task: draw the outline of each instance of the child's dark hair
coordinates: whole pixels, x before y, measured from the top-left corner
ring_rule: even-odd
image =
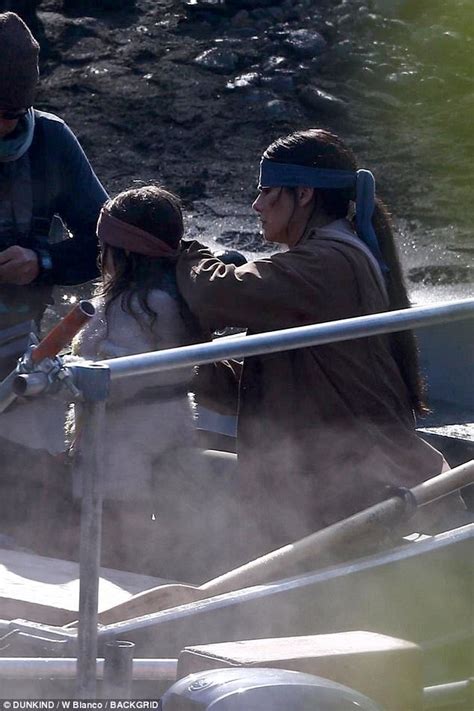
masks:
[[[101,271],[105,273],[106,262],[111,259],[113,271],[100,286],[98,292],[106,301],[106,310],[113,301],[119,299],[123,310],[136,318],[143,327],[153,327],[157,314],[149,307],[148,296],[151,290],[160,289],[168,293],[179,302],[183,317],[188,321],[190,316],[177,288],[175,272],[176,257],[153,258],[104,243],[100,258]],[[173,248],[178,248],[184,231],[182,210],[180,200],[176,195],[157,185],[149,185],[124,191],[108,201],[104,207],[111,216],[145,231],[155,236]],[[134,306],[135,299],[139,304]]]
[[[265,158],[281,163],[290,163],[327,169],[336,169],[354,171],[358,168],[355,157],[351,150],[339,137],[323,129],[312,129],[297,132],[273,142],[264,153]],[[388,210],[380,199],[376,198],[375,210],[372,220],[383,257],[389,269],[386,281],[391,310],[406,308],[410,305],[397,252],[393,230]],[[424,403],[424,389],[418,366],[418,352],[414,334],[410,331],[402,331],[391,335],[392,350],[409,393],[413,410],[419,414],[426,413],[427,409]],[[350,204],[354,198],[353,191],[349,189],[318,189],[323,208],[328,216],[335,220],[347,217]]]

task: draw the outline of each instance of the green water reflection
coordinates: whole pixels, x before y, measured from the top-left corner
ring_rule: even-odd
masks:
[[[381,182],[395,204],[399,215],[416,218],[431,226],[454,224],[459,228],[459,237],[465,239],[471,230],[470,204],[472,200],[474,143],[473,125],[474,109],[474,3],[470,0],[412,0],[406,3],[396,18],[371,14],[361,28],[359,49],[361,61],[349,81],[349,88],[366,97],[366,105],[361,107],[355,102],[355,120],[361,135],[359,142],[366,156],[371,155],[378,164]]]

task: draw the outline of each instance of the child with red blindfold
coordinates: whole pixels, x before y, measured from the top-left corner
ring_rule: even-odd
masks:
[[[124,191],[106,203],[98,219],[97,232],[101,250],[100,262],[102,277],[95,299],[96,313],[73,343],[73,353],[93,361],[185,345],[196,340],[195,323],[176,286],[175,265],[183,232],[183,221],[179,198],[162,188],[154,185]],[[112,536],[116,556],[102,562],[109,565],[124,564],[129,569],[147,567],[146,559],[162,558],[163,566],[159,574],[170,575],[162,554],[158,554],[155,546],[148,552],[145,543],[155,538],[150,528],[158,529],[163,517],[172,505],[175,516],[188,514],[178,509],[185,506],[183,494],[183,477],[178,475],[179,470],[190,469],[194,442],[192,412],[188,391],[193,369],[184,368],[163,373],[142,375],[112,383],[107,408],[107,418],[103,448],[105,460],[103,489],[106,513],[112,511],[116,516]],[[161,527],[157,538],[163,542],[166,538],[166,527]],[[131,540],[139,541],[139,547],[131,550]],[[80,439],[80,417],[75,436]]]

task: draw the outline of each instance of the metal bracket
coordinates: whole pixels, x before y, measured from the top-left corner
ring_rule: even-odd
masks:
[[[96,403],[107,400],[109,394],[110,384],[110,370],[108,366],[96,363],[85,361],[87,362],[67,366],[66,370],[82,400],[87,402]]]

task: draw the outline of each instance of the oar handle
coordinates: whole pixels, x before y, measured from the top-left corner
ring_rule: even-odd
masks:
[[[201,585],[200,590],[211,596],[262,583],[275,576],[281,575],[287,566],[306,561],[325,554],[364,534],[379,530],[381,525],[385,527],[399,520],[406,510],[405,503],[402,497],[396,496],[385,500],[348,518],[335,523],[302,539],[264,555]],[[474,459],[460,466],[436,476],[411,489],[411,493],[420,507],[474,482]]]
[[[418,506],[423,506],[445,496],[450,493],[458,490],[474,482],[474,459],[452,469],[446,471],[414,487],[411,491],[415,498]]]
[[[36,348],[32,349],[31,358],[33,364],[37,364],[46,358],[51,358],[57,355],[61,350],[67,346],[84,325],[95,313],[95,309],[93,305],[90,301],[82,300],[43,338]]]
[[[396,522],[406,511],[405,503],[402,497],[397,496],[386,500],[349,518],[334,524],[292,544],[276,550],[212,580],[198,587],[182,585],[165,585],[144,592],[133,597],[127,601],[101,613],[99,620],[106,625],[117,622],[193,602],[216,595],[265,582],[270,578],[281,577],[289,564],[306,560],[314,560],[318,555],[323,556],[348,541],[352,541],[363,533],[369,535],[392,522]],[[418,504],[423,505],[474,482],[474,460],[465,464],[431,479],[415,487],[411,491]]]

